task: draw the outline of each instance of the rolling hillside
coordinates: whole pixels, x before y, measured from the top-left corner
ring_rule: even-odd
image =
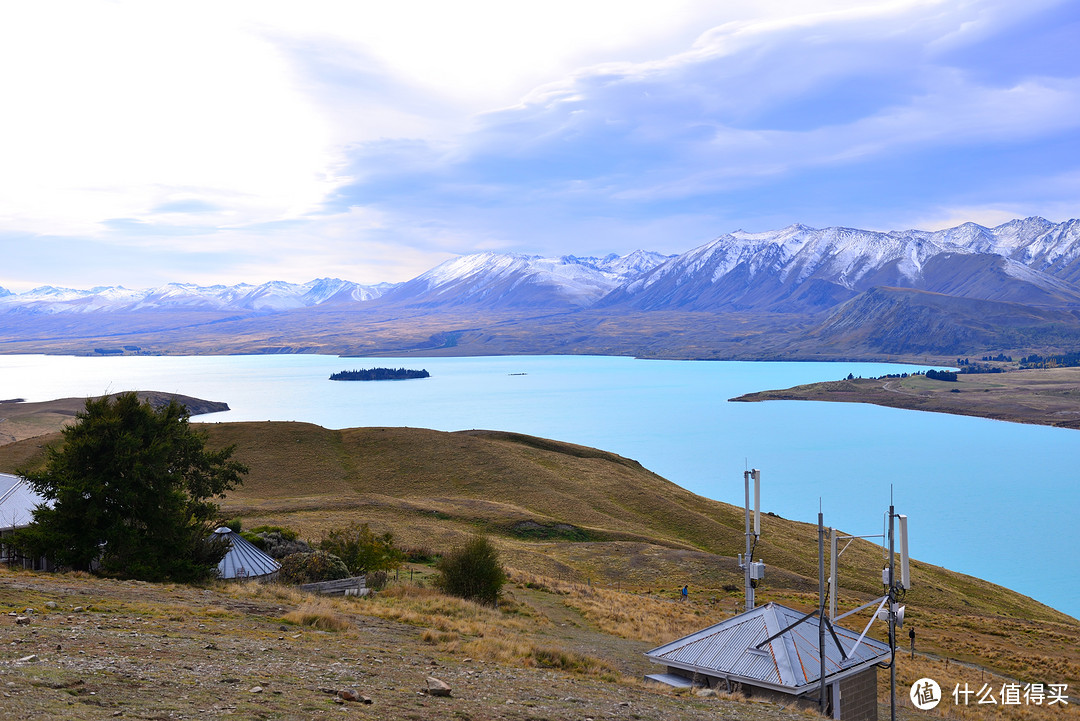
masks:
[[[333,431],[304,423],[266,423],[209,424],[210,445],[238,444],[237,456],[252,467],[247,482],[224,501],[223,511],[251,526],[267,523],[293,527],[310,539],[353,520],[368,522],[379,532],[390,531],[402,546],[442,551],[478,529],[493,535],[511,568],[575,583],[671,595],[684,583],[728,613],[741,604],[742,578],[734,556],[743,550],[742,510],[689,493],[626,458],[595,449],[491,430],[448,433],[419,429],[370,428]],[[1005,588],[917,561],[912,568],[913,586],[907,597],[908,621],[919,629],[921,649],[982,665],[1016,677],[1080,682],[1080,648],[1065,639],[1080,638],[1080,622]],[[768,515],[762,518],[762,536],[754,554],[768,563],[767,577],[758,590],[759,603],[773,600],[813,607],[817,587],[816,526]],[[840,608],[852,608],[880,593],[880,549],[866,542],[854,545],[842,558]],[[0,446],[0,470],[9,471],[38,458],[46,437]]]

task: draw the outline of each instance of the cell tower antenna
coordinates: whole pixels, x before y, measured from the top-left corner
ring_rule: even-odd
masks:
[[[883,516],[882,535],[841,535],[830,529],[831,542],[829,588],[829,618],[834,622],[877,604],[877,608],[857,641],[847,652],[850,657],[858,648],[875,620],[884,620],[888,627],[888,642],[890,653],[890,720],[896,721],[896,630],[903,625],[906,608],[901,603],[907,590],[911,588],[908,542],[908,516],[897,513],[893,501],[893,489],[890,483],[890,504]],[[837,615],[838,569],[838,559],[854,539],[862,538],[867,539],[881,537],[885,564],[881,571],[881,577],[884,595],[848,612]],[[823,535],[821,513],[819,509],[819,577],[823,575]],[[838,540],[846,540],[847,544],[841,549],[837,549]],[[897,569],[897,550],[899,550],[899,569]],[[822,601],[821,614],[825,610]]]
[[[754,592],[758,580],[763,579],[765,565],[762,561],[754,562],[752,557],[756,543],[761,534],[760,523],[760,469],[746,469],[744,473],[745,499],[745,556],[741,556],[739,566],[744,572],[745,598],[745,607],[747,611],[752,610],[755,606],[755,596]],[[753,525],[751,525],[751,479],[754,485],[754,506]]]

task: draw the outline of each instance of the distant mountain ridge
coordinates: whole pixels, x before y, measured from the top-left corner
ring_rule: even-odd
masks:
[[[626,306],[639,310],[764,310],[812,312],[834,307],[873,287],[908,288],[968,298],[1029,303],[1045,307],[1080,304],[1080,219],[1054,224],[1042,218],[1027,218],[988,228],[971,223],[940,231],[871,231],[838,227],[815,229],[800,224],[762,233],[735,231],[674,257],[640,249],[624,256],[547,258],[535,255],[487,252],[453,258],[407,282],[364,285],[330,277],[299,284],[273,281],[259,285],[212,286],[172,283],[155,289],[132,290],[117,286],[79,290],[46,286],[16,295],[0,287],[0,311],[18,308],[40,312],[98,312],[176,307],[269,311],[373,301],[432,309],[470,305],[487,308],[544,307],[578,308]]]
[[[603,306],[627,305],[642,310],[674,309],[711,310],[722,308],[813,312],[836,305],[874,287],[902,287],[978,299],[1009,300],[1047,305],[1080,303],[1080,288],[1072,284],[1080,277],[1080,220],[1054,224],[1039,217],[1010,222],[991,229],[969,223],[944,231],[894,231],[886,233],[845,228],[812,229],[798,224],[765,233],[733,232],[666,262],[616,290],[599,303]]]
[[[41,313],[87,313],[149,310],[171,308],[262,311],[281,311],[318,305],[363,302],[378,298],[395,284],[363,285],[334,278],[322,278],[302,284],[273,281],[259,285],[248,284],[203,286],[181,283],[170,283],[156,288],[133,290],[121,286],[99,287],[83,290],[45,286],[20,294],[14,294],[0,287],[0,312],[16,310]]]
[[[382,302],[424,307],[474,305],[487,308],[544,307],[581,308],[590,306],[616,288],[665,262],[669,257],[653,252],[639,250],[625,256],[609,255],[602,258],[566,256],[551,258],[518,254],[484,253],[468,255],[448,261],[419,276],[388,291]]]
[[[330,277],[299,284],[276,281],[260,285],[208,286],[174,283],[146,291],[107,286],[84,290],[44,287],[17,295],[0,288],[0,340],[28,343],[35,340],[133,337],[138,346],[154,333],[201,348],[229,332],[243,334],[239,347],[261,352],[381,352],[506,353],[596,352],[673,357],[876,357],[910,353],[966,354],[986,350],[1064,351],[1080,349],[1080,219],[1054,223],[1038,217],[1014,220],[992,228],[969,223],[942,230],[873,231],[839,227],[816,229],[797,224],[760,234],[736,230],[676,256],[641,249],[625,255],[548,257],[487,251],[451,259],[406,282],[363,285]],[[58,319],[50,332],[36,320],[46,315]]]

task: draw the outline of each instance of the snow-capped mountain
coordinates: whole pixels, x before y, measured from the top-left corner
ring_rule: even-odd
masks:
[[[378,298],[395,284],[362,285],[338,279],[324,278],[301,284],[274,281],[258,285],[249,284],[202,286],[192,284],[172,283],[153,289],[132,290],[118,286],[80,290],[43,286],[21,294],[0,293],[0,312],[11,311],[53,314],[139,311],[163,309],[220,310],[272,312],[322,305],[361,302]]]
[[[663,262],[666,256],[645,251],[636,251],[626,256],[609,255],[603,258],[564,256],[558,258],[489,252],[469,255],[447,261],[386,293],[383,302],[426,308],[471,305],[487,308],[581,308],[589,306],[620,285]]]
[[[818,229],[796,224],[776,231],[753,233],[734,231],[675,257],[641,250],[622,256],[556,257],[488,252],[454,258],[403,284],[362,285],[328,277],[300,284],[275,281],[259,285],[205,286],[176,283],[142,291],[110,286],[83,290],[45,286],[19,295],[0,290],[0,312],[59,314],[171,309],[272,314],[313,307],[400,307],[431,314],[450,309],[571,311],[599,307],[607,312],[664,310],[830,314],[855,297],[874,288],[898,288],[940,294],[954,298],[1017,304],[1047,308],[1080,308],[1080,220],[1057,223],[1030,217],[989,228],[970,223],[939,231],[912,230],[883,232],[837,227]]]
[[[787,311],[811,311],[831,307],[873,287],[902,287],[964,297],[1045,305],[1080,304],[1080,288],[1073,285],[1074,276],[1080,276],[1080,222],[1054,224],[1037,217],[987,228],[970,223],[940,232],[896,231],[886,233],[845,228],[814,229],[799,225],[764,233],[736,231],[676,257],[620,287],[599,302],[603,306],[628,305],[637,309],[731,310],[765,309]]]

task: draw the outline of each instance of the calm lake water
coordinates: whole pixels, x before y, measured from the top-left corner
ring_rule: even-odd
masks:
[[[1080,544],[1074,519],[1080,492],[1075,478],[1080,464],[1080,432],[854,404],[794,402],[729,403],[727,399],[747,392],[855,375],[874,376],[916,367],[860,363],[765,363],[661,361],[613,357],[551,356],[401,359],[343,359],[327,355],[91,358],[55,356],[0,356],[0,398],[21,397],[33,401],[137,389],[162,390],[230,403],[230,412],[198,417],[198,421],[295,420],[336,428],[364,426],[407,426],[451,430],[479,428],[509,430],[597,447],[629,457],[694,493],[741,506],[743,502],[742,472],[746,466],[762,468],[762,507],[784,517],[815,523],[820,500],[828,524],[856,534],[880,533],[892,486],[897,512],[909,515],[912,557],[1000,583],[1075,616],[1080,616]],[[373,383],[330,382],[331,372],[377,366],[427,368],[433,376],[425,380]]]

